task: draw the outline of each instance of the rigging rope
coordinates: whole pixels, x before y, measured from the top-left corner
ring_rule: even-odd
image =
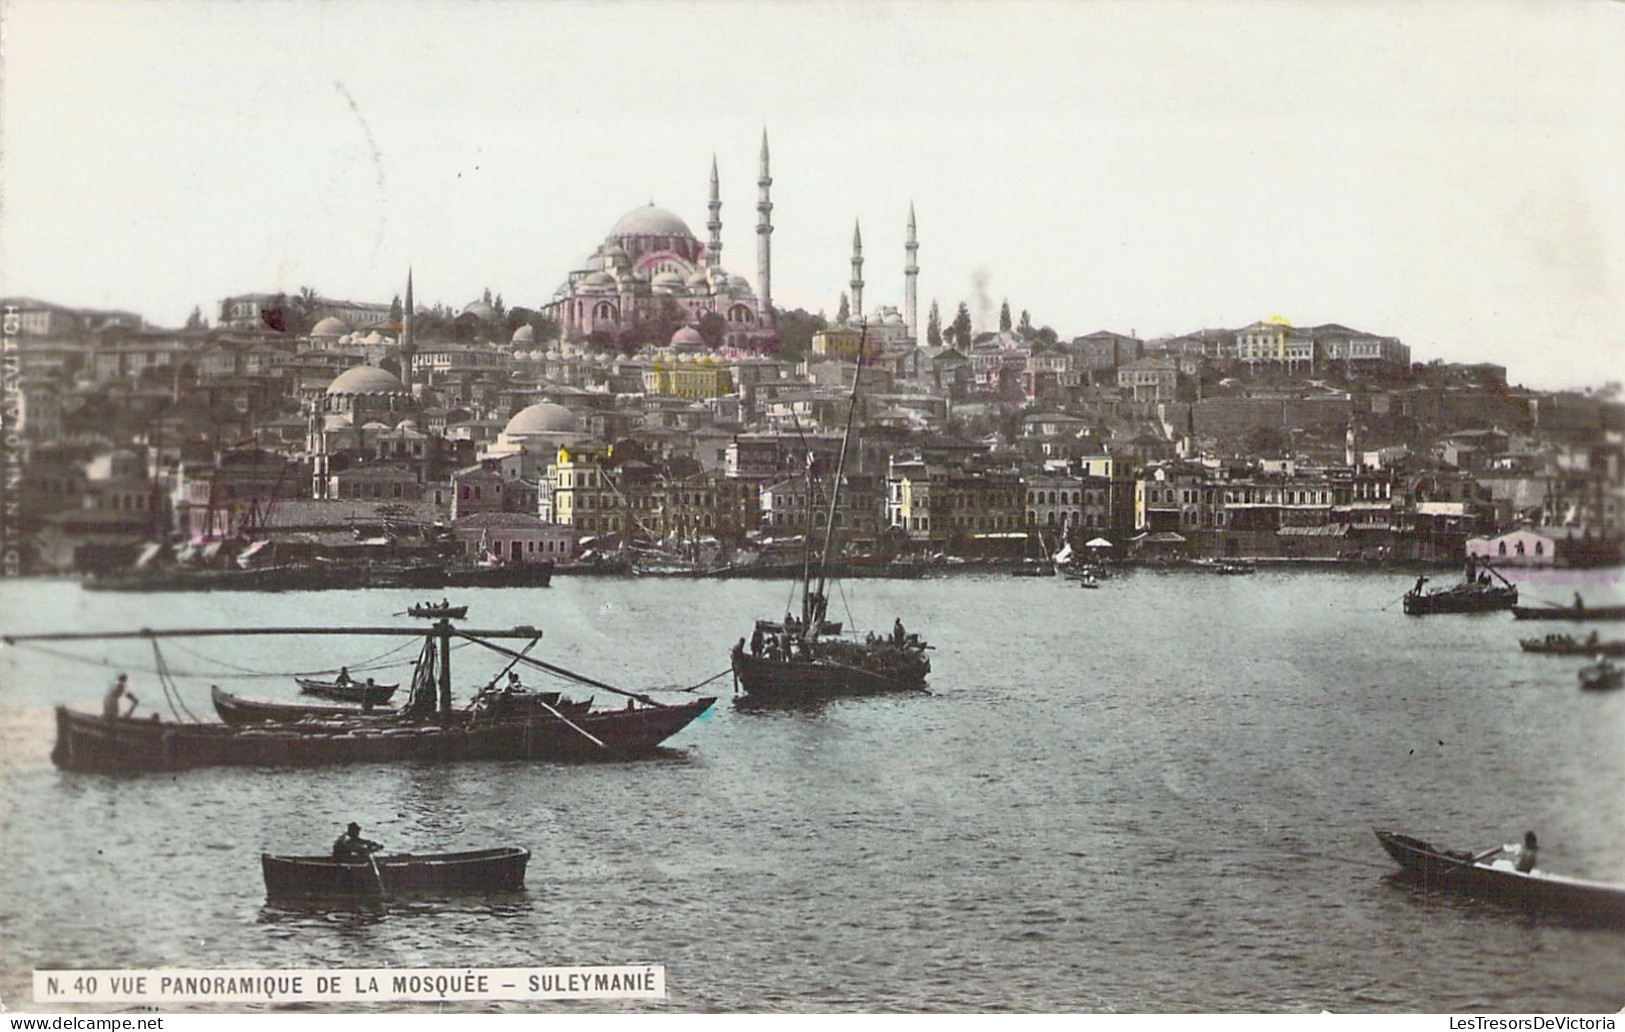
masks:
[[[65,661],[102,668],[134,671],[149,674],[158,674],[160,670],[124,662],[115,662],[104,659],[94,659],[34,642],[17,641],[10,643],[12,647],[33,650]],[[244,672],[235,674],[237,679],[284,679],[290,677],[308,677],[337,674],[337,667],[318,670],[278,672]],[[401,663],[384,664],[377,661],[414,643],[409,640],[407,644],[360,664],[349,664],[349,670],[358,671],[398,668],[406,665]],[[164,668],[171,677],[204,680],[220,677],[221,671],[206,671],[176,670],[166,664]],[[250,670],[198,653],[191,653],[197,657],[237,671]],[[453,651],[463,648],[469,643],[464,642],[452,645]]]
[[[162,655],[157,638],[152,638],[151,643],[160,686],[163,690],[173,716],[179,721],[183,711],[192,723],[199,723],[199,718],[187,707]]]

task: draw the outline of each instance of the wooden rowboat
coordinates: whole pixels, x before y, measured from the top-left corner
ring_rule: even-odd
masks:
[[[367,860],[340,860],[330,856],[290,856],[261,854],[262,868],[268,898],[371,898],[419,893],[522,891],[529,850],[519,847],[499,848],[439,854],[377,854]]]
[[[398,688],[400,684],[368,684],[354,681],[334,682],[303,678],[295,678],[302,693],[335,700],[360,704],[382,705],[387,703]]]
[[[1543,654],[1621,657],[1625,655],[1625,640],[1604,641],[1596,640],[1578,640],[1568,635],[1549,635],[1545,638],[1520,639],[1520,647],[1526,652]]]
[[[423,618],[444,618],[458,620],[466,618],[469,609],[468,605],[454,606],[447,604],[421,605],[410,606],[407,611],[409,616]]]
[[[1524,620],[1614,621],[1625,620],[1625,605],[1608,605],[1604,606],[1586,606],[1580,607],[1566,606],[1531,607],[1513,606],[1512,611],[1515,619]]]
[[[1620,688],[1625,681],[1625,672],[1604,658],[1597,662],[1581,668],[1578,673],[1578,677],[1581,689],[1589,691],[1600,691]]]
[[[1377,838],[1405,875],[1420,881],[1431,888],[1453,891],[1495,902],[1545,912],[1562,913],[1625,926],[1625,887],[1535,871],[1523,874],[1505,862],[1474,861],[1471,853],[1439,849],[1417,838],[1376,829]]]
[[[356,719],[379,720],[399,717],[398,711],[392,708],[382,707],[367,710],[351,707],[290,703],[272,703],[246,699],[225,691],[216,686],[211,686],[211,697],[216,712],[225,724],[239,726],[269,722],[296,722],[306,720],[351,720]]]
[[[353,707],[268,702],[243,698],[211,685],[212,701],[217,714],[227,725],[244,726],[266,723],[295,723],[307,721],[359,721],[368,723],[418,721],[393,708],[379,707],[369,710]],[[522,719],[528,714],[542,720],[551,718],[546,707],[552,707],[567,717],[583,715],[591,711],[593,698],[577,701],[561,697],[560,692],[527,692],[520,693],[495,693],[476,708],[476,717],[487,719]],[[437,718],[436,723],[465,723],[472,717],[468,710],[455,711],[448,719]]]

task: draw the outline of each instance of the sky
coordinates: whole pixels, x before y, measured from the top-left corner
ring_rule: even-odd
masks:
[[[314,287],[326,296],[388,302],[413,267],[418,301],[460,307],[489,288],[511,305],[540,306],[629,209],[652,202],[679,214],[703,240],[711,158],[721,175],[724,266],[756,283],[755,178],[763,128],[773,151],[773,302],[833,314],[849,278],[853,224],[863,227],[865,307],[903,304],[904,229],[911,201],[919,217],[920,321],[935,298],[947,322],[963,300],[981,328],[993,328],[1001,301],[1068,338],[1103,328],[1150,337],[1282,316],[1301,326],[1332,321],[1405,340],[1417,360],[1501,362],[1513,381],[1547,389],[1596,385],[1625,375],[1625,3],[1135,3],[441,2],[97,2],[0,0],[0,291],[72,305],[136,310],[158,325],[179,325],[196,304],[212,319],[227,295]]]

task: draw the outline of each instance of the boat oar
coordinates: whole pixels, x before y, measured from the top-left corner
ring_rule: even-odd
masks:
[[[571,721],[558,710],[544,701],[538,698],[537,703],[565,724],[599,747],[611,752],[616,752],[605,743]]]
[[[1497,846],[1462,861],[1457,861],[1453,867],[1447,869],[1445,873],[1446,878],[1457,870],[1472,867],[1487,858],[1503,851],[1504,847]]]
[[[373,853],[369,851],[367,857],[370,868],[374,877],[376,890],[379,896],[383,896],[386,894],[380,871]]]

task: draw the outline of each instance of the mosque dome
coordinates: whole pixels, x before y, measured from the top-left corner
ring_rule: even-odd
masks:
[[[580,431],[580,418],[567,407],[552,403],[542,402],[527,407],[514,415],[504,429],[503,433],[510,436],[543,433],[570,433]]]
[[[310,335],[314,337],[340,337],[350,332],[351,328],[342,320],[332,315],[319,320],[312,329]]]
[[[513,334],[510,342],[515,345],[534,343],[535,331],[533,326],[527,323],[517,328]]]
[[[613,243],[609,243],[601,252],[603,257],[610,262],[619,265],[630,261],[630,256],[625,250],[617,244]]]
[[[499,317],[494,307],[489,303],[482,300],[477,300],[464,306],[460,315],[469,315],[483,322],[492,322],[497,321]]]
[[[685,325],[677,330],[672,337],[670,343],[675,346],[701,347],[705,345],[704,338],[695,327]]]
[[[651,279],[651,289],[657,291],[677,291],[684,288],[684,279],[682,275],[676,272],[662,272]]]
[[[673,213],[651,203],[627,213],[616,224],[610,235],[614,238],[637,236],[677,236],[693,238],[693,233],[682,219]]]
[[[687,286],[694,289],[709,290],[710,282],[707,272],[703,269],[699,269],[687,278],[686,283]]]
[[[326,391],[327,395],[387,394],[393,393],[406,394],[407,390],[398,378],[386,371],[374,366],[363,365],[346,370],[330,383]]]
[[[584,287],[595,289],[615,289],[617,285],[615,278],[606,271],[597,271],[584,278],[583,283]]]

